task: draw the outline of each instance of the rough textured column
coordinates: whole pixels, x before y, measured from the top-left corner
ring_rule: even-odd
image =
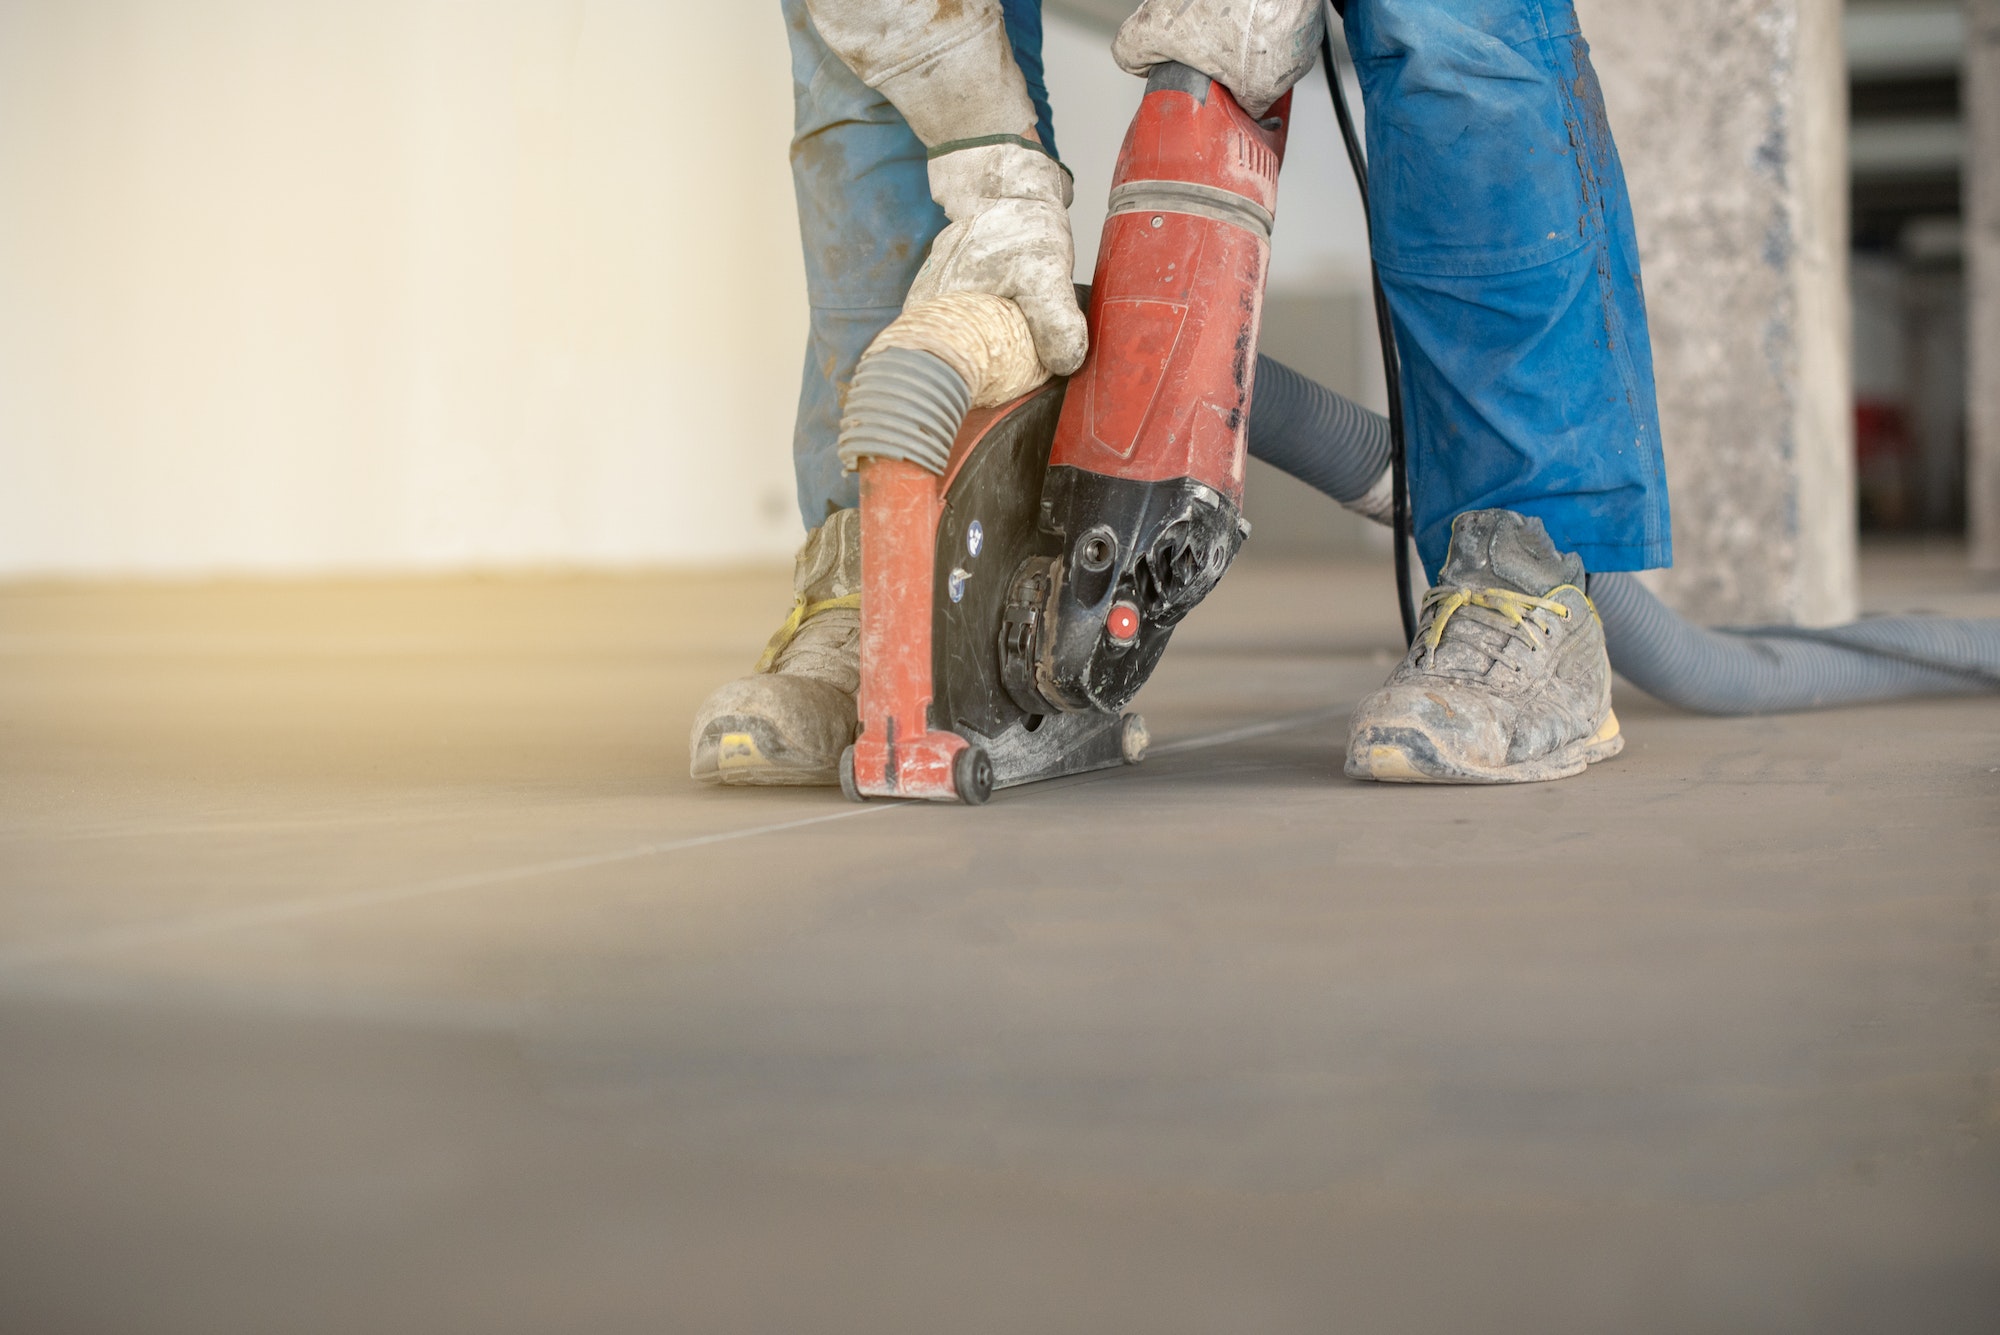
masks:
[[[1974,566],[1984,570],[2000,570],[2000,0],[1968,0],[1963,92],[1968,137],[1964,186],[1968,311],[1967,419],[1968,423],[1968,514]]]
[[[1656,582],[1664,598],[1688,615],[1710,622],[1826,623],[1847,619],[1854,611],[1854,510],[1850,322],[1847,274],[1845,75],[1838,0],[1577,0],[1633,195],[1654,345],[1664,443],[1673,503],[1676,567]]]

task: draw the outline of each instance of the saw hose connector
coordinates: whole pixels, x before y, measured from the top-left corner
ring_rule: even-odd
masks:
[[[844,466],[853,472],[865,457],[900,458],[940,475],[945,471],[954,439],[969,409],[1006,403],[1047,381],[1049,374],[1038,359],[1026,319],[1012,300],[980,293],[956,291],[907,309],[872,342],[860,361],[848,392],[837,449]]]
[[[870,352],[860,363],[849,388],[836,451],[847,471],[854,472],[867,457],[907,460],[937,475],[944,472],[956,434],[970,405],[971,391],[964,378],[942,359],[927,351],[896,347]]]

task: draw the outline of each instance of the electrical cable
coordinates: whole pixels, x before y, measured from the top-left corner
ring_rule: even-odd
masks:
[[[1372,294],[1384,368],[1391,446],[1394,563],[1398,605],[1406,645],[1415,641],[1418,615],[1410,582],[1409,559],[1412,523],[1407,477],[1407,454],[1399,356],[1394,335],[1393,321],[1374,255],[1366,158],[1341,81],[1331,37],[1331,17],[1321,35],[1322,63],[1334,111],[1368,222]],[[1337,18],[1339,6],[1330,4]]]

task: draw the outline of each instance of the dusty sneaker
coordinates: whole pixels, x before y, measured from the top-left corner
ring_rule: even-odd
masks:
[[[795,560],[795,604],[790,614],[770,640],[752,675],[730,682],[713,693],[698,710],[690,733],[690,774],[699,781],[753,785],[837,784],[839,756],[853,740],[857,729],[861,578],[858,509],[838,510],[807,537]]]
[[[1602,625],[1583,590],[1584,570],[1579,556],[1557,552],[1540,520],[1496,508],[1459,515],[1438,585],[1425,595],[1416,641],[1385,686],[1361,701],[1352,720],[1345,770],[1351,778],[1412,783],[1496,783],[1541,781],[1567,777],[1619,752],[1624,744],[1610,700],[1610,671]]]

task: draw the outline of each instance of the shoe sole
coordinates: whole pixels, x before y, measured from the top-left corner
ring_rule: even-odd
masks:
[[[1378,729],[1351,747],[1345,768],[1347,776],[1369,782],[1478,785],[1543,782],[1574,776],[1593,764],[1620,754],[1625,742],[1614,710],[1594,734],[1546,755],[1493,770],[1446,761],[1430,737],[1414,728]]]
[[[699,782],[729,786],[838,786],[838,758],[831,764],[798,755],[764,719],[746,716],[727,716],[713,720],[695,743],[690,765],[690,776]]]

